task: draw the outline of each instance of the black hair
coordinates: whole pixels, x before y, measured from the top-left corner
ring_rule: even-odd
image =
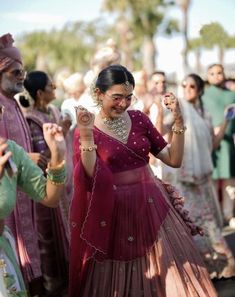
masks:
[[[33,71],[28,73],[24,81],[24,87],[34,101],[38,100],[37,99],[37,92],[38,90],[42,90],[44,91],[47,85],[49,79],[47,74],[45,72],[41,71]],[[24,107],[29,107],[29,101],[26,95],[20,95],[19,98],[20,104]]]
[[[128,81],[133,87],[134,88],[135,87],[135,83],[133,75],[124,66],[120,65],[110,65],[102,70],[99,74],[95,84],[95,87],[100,89],[101,92],[104,93],[110,88],[114,85],[118,84],[122,84]]]
[[[207,71],[216,66],[221,67],[221,68],[224,72],[224,68],[222,64],[218,63],[214,63],[210,65],[209,65],[207,69]]]
[[[198,75],[194,73],[190,73],[192,74],[187,75],[186,78],[191,78],[195,81],[199,95],[198,100],[199,98],[199,104],[202,114],[203,117],[204,115],[204,107],[202,99],[202,97],[204,93],[205,83],[203,79]]]
[[[155,71],[151,74],[150,78],[151,77],[155,75],[159,75],[166,76],[165,72],[163,71]]]

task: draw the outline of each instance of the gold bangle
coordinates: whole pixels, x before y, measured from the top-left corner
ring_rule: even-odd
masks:
[[[181,127],[183,128],[177,129],[176,130],[175,126],[172,126],[172,132],[176,134],[183,134],[186,130],[187,129],[186,126]]]
[[[48,180],[49,180],[51,184],[58,186],[63,185],[65,184],[65,180],[60,182],[56,182],[51,180],[51,179],[48,178]]]
[[[97,145],[95,144],[91,146],[86,146],[88,147],[80,145],[79,147],[82,152],[91,152],[97,149]]]
[[[54,171],[56,171],[62,169],[65,165],[65,160],[62,160],[62,162],[55,166],[51,166],[51,164],[49,161],[47,168],[48,169]]]

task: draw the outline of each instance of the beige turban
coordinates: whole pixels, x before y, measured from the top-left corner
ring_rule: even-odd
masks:
[[[121,54],[117,48],[116,44],[115,43],[112,39],[109,39],[106,43],[106,45],[98,50],[95,54],[92,60],[92,66],[98,65],[102,67],[101,68],[102,70],[103,66],[105,67],[112,64],[119,64],[121,59]]]
[[[15,61],[16,61],[22,64],[22,60],[20,52],[16,47],[13,47],[13,45],[14,39],[13,39],[11,34],[8,33],[0,37],[0,71],[2,71],[8,67]]]
[[[77,72],[71,75],[63,81],[63,85],[66,92],[72,93],[76,92],[79,87],[84,85],[83,79],[83,75],[82,74]]]

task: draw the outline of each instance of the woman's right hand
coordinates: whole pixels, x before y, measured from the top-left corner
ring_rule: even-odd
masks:
[[[0,179],[3,176],[4,170],[7,162],[12,155],[12,153],[10,152],[6,152],[7,146],[8,146],[7,143],[6,139],[0,137]]]
[[[94,126],[95,115],[87,110],[87,109],[80,105],[76,107],[76,112],[77,126],[80,132],[80,135],[85,135],[93,130]]]
[[[76,107],[76,111],[77,127],[79,129],[80,135],[79,141],[80,145],[79,147],[81,151],[81,159],[86,172],[91,178],[93,175],[94,170],[96,161],[96,149],[97,147],[94,142],[94,137],[93,133],[94,123],[95,118],[94,114],[89,112],[87,109],[80,105]]]
[[[54,123],[44,123],[43,126],[43,132],[44,138],[50,150],[51,154],[51,158],[50,163],[51,161],[52,166],[56,166],[58,162],[59,163],[65,158],[66,150],[66,145],[62,130],[62,127],[61,127]],[[55,165],[52,164],[55,163]]]

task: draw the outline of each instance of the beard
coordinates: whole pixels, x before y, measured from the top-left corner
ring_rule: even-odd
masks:
[[[1,82],[1,90],[2,90],[7,94],[12,95],[16,95],[18,93],[22,92],[24,89],[23,82],[13,82],[7,78],[3,76]]]

